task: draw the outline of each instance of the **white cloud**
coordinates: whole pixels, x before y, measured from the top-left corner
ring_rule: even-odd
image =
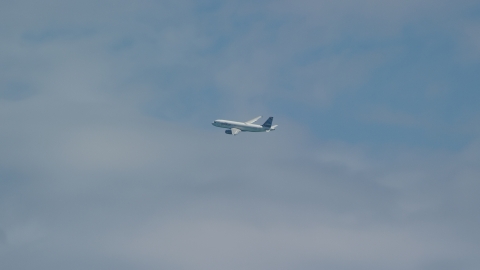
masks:
[[[348,261],[361,267],[374,261],[376,265],[382,266],[395,265],[394,269],[404,269],[404,267],[418,267],[425,260],[441,256],[457,258],[461,251],[454,255],[449,252],[448,243],[434,239],[425,240],[425,236],[414,235],[410,232],[399,229],[394,230],[382,228],[355,230],[327,227],[321,225],[308,228],[288,227],[275,227],[259,228],[250,224],[245,224],[220,220],[175,220],[151,224],[147,227],[143,227],[132,236],[128,236],[123,239],[117,235],[113,235],[113,242],[106,249],[120,255],[129,257],[133,260],[148,261],[152,264],[165,263],[188,269],[194,268],[201,269],[275,269],[301,264],[308,261],[322,265],[321,261]]]
[[[380,149],[344,142],[330,142],[313,136],[295,119],[279,119],[279,131],[266,134],[242,134],[232,137],[213,127],[204,115],[231,114],[249,117],[252,111],[268,110],[265,100],[274,95],[317,108],[325,106],[341,93],[347,95],[364,85],[371,74],[401,49],[336,49],[343,38],[353,36],[354,40],[382,39],[395,40],[403,26],[426,17],[436,22],[448,9],[443,1],[433,14],[427,13],[437,2],[343,1],[336,3],[305,1],[295,5],[289,2],[248,4],[230,2],[202,15],[192,1],[172,2],[42,2],[3,2],[1,21],[0,86],[20,81],[32,92],[16,98],[0,96],[0,245],[0,266],[12,269],[64,269],[74,265],[80,268],[111,268],[125,262],[118,268],[275,269],[281,268],[390,269],[416,269],[444,260],[478,266],[474,252],[478,247],[478,156],[478,144],[472,143],[459,153],[397,148]],[[420,126],[418,117],[381,107],[373,121],[409,126]],[[170,112],[172,119],[147,111],[152,102],[161,113]],[[183,121],[178,114],[186,111],[199,121]],[[213,94],[203,94],[206,87],[221,96],[217,109]],[[76,264],[80,261],[89,261],[92,265]],[[191,108],[198,104],[207,111]]]
[[[456,30],[459,36],[458,49],[459,61],[463,62],[468,64],[477,63],[480,58],[480,24],[476,21],[466,21],[461,23]]]

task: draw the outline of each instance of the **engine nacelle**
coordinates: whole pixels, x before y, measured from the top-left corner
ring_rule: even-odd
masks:
[[[229,128],[228,130],[225,130],[225,131],[226,134],[230,134],[231,136],[232,132]]]

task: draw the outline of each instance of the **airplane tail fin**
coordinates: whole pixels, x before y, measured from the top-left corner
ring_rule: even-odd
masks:
[[[271,128],[273,120],[273,117],[269,117],[266,121],[262,126],[262,127],[267,128]]]

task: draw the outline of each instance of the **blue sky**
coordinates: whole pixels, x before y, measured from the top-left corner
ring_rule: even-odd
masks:
[[[146,1],[20,1],[0,2],[0,230],[0,269],[341,269],[475,269],[479,267],[480,114],[480,5],[475,1],[387,1],[373,0],[351,1]],[[277,132],[228,136],[210,124],[214,119],[248,120],[258,115],[274,116]]]

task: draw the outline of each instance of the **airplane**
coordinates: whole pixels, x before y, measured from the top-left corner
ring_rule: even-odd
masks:
[[[239,122],[227,120],[216,120],[211,124],[217,127],[223,128],[227,128],[225,134],[236,135],[242,131],[255,132],[267,132],[274,131],[278,125],[272,126],[273,117],[269,117],[265,123],[261,125],[252,124],[262,117],[260,116],[245,122]]]

